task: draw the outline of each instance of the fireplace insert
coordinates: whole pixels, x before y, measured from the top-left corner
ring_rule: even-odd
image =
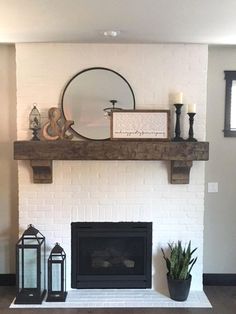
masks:
[[[116,223],[104,222],[74,222],[71,224],[72,244],[72,253],[71,282],[72,288],[151,288],[151,273],[152,251],[152,222],[120,222]]]

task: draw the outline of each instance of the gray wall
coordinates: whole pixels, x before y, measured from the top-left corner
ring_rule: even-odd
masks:
[[[15,74],[16,70],[15,65],[15,49],[13,45],[6,45],[0,44],[0,109],[1,107],[0,116],[0,274],[5,273],[14,273],[15,269],[15,259],[14,255],[15,247],[15,243],[18,231],[17,222],[17,174],[16,163],[13,159],[13,142],[16,138],[16,91]]]
[[[224,109],[225,89],[224,70],[236,70],[236,47],[226,47],[209,47],[208,84],[207,117],[207,139],[210,143],[210,159],[206,164],[206,184],[205,205],[204,264],[204,273],[236,273],[236,138],[224,138],[222,131],[224,127]],[[219,193],[207,193],[207,182],[218,182],[219,186]]]

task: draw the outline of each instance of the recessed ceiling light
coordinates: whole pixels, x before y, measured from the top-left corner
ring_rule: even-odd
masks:
[[[120,35],[121,31],[117,30],[107,30],[103,32],[103,35],[106,37],[118,37],[116,36]]]

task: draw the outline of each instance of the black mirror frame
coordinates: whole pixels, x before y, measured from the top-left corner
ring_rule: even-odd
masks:
[[[133,100],[133,110],[135,110],[136,106],[136,102],[134,93],[132,88],[130,84],[126,79],[126,78],[116,71],[109,68],[103,67],[90,67],[85,69],[84,69],[72,76],[66,84],[63,90],[61,98],[61,104],[62,114],[64,119],[67,120],[64,111],[64,98],[68,87],[73,80],[78,76],[86,72],[93,70],[105,70],[113,73],[120,77],[120,78],[124,80],[131,92],[131,93]],[[79,133],[71,127],[70,128],[71,130],[73,134],[74,134],[80,138],[87,140],[94,140],[99,141],[110,140],[110,137],[102,139],[95,139],[84,136]]]
[[[223,133],[224,131],[224,137],[236,137],[236,130],[232,130],[230,125],[231,115],[231,99],[232,81],[235,80],[236,80],[236,71],[224,71],[225,75],[226,84],[225,95],[225,111],[224,128]]]

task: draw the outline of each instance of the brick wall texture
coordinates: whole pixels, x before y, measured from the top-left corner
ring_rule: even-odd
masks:
[[[53,184],[32,184],[32,173],[28,161],[18,161],[19,187],[19,225],[20,233],[32,222],[46,237],[48,254],[55,242],[60,242],[67,254],[67,285],[70,289],[70,222],[79,221],[153,221],[153,289],[162,292],[166,291],[166,271],[160,248],[167,248],[167,242],[182,240],[185,244],[191,239],[193,247],[197,247],[198,260],[193,271],[192,290],[202,290],[203,217],[204,211],[204,162],[193,162],[189,185],[170,185],[168,179],[170,168],[169,162],[154,161],[53,161]],[[170,94],[179,91],[184,92],[184,103],[197,103],[197,111],[194,128],[197,139],[204,140],[206,123],[206,87],[208,51],[206,45],[144,45],[70,44],[16,44],[17,83],[17,136],[20,141],[32,138],[28,126],[28,116],[33,103],[37,103],[42,116],[46,119],[48,108],[60,106],[62,90],[70,78],[83,69],[96,66],[111,68],[124,76],[130,83],[135,94],[137,109],[172,109],[172,131],[174,126],[173,107],[170,103]],[[188,123],[185,106],[184,105],[181,124],[183,137],[187,137]]]

